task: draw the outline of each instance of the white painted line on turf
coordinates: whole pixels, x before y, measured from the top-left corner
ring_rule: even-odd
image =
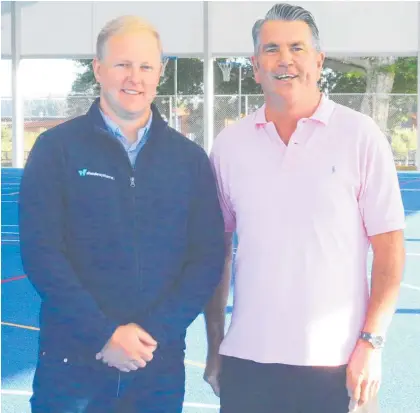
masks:
[[[220,407],[219,405],[213,404],[195,403],[189,402],[185,402],[183,403],[184,407],[192,407],[206,409],[219,409]],[[29,397],[33,396],[31,391],[19,390],[6,390],[2,389],[1,392],[2,395],[23,396]]]
[[[407,288],[418,291],[420,291],[420,287],[416,286],[411,284],[401,283],[401,286]]]
[[[417,257],[418,255],[420,258],[420,253],[407,253],[404,255],[409,256],[413,256]],[[373,255],[373,252],[369,251],[368,255],[369,253],[369,255]]]
[[[9,395],[26,396],[32,396],[32,392],[31,391],[17,390],[8,390],[2,389],[1,392],[1,394]]]
[[[221,406],[212,404],[194,403],[184,402],[184,407],[193,407],[207,409],[220,409],[220,407]]]

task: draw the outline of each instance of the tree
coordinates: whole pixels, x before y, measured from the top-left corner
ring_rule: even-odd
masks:
[[[417,58],[400,58],[389,56],[384,57],[348,58],[332,58],[327,60],[327,63],[335,73],[340,73],[339,80],[334,88],[334,92],[347,93],[350,85],[349,80],[353,81],[353,86],[359,90],[365,87],[365,90],[358,93],[365,93],[360,103],[360,107],[351,106],[371,116],[378,124],[384,132],[388,132],[393,127],[389,123],[391,117],[389,116],[391,93],[416,93],[417,89]],[[395,124],[395,117],[393,121]]]
[[[407,120],[407,113],[414,110],[406,97],[392,97],[393,101],[390,107],[390,93],[417,93],[417,58],[373,57],[371,58],[333,58],[327,59],[320,84],[321,89],[343,104],[372,116],[384,131],[391,133],[395,126]],[[198,140],[203,140],[203,60],[195,58],[177,58],[177,103],[174,98],[175,90],[175,60],[171,59],[167,64],[158,89],[158,97],[155,102],[163,115],[172,125],[180,128],[183,133],[191,134]],[[229,59],[221,58],[214,61],[214,90],[216,97],[214,106],[215,116],[215,134],[226,125],[226,122],[233,121],[259,107],[263,102],[260,86],[255,82],[251,60],[247,58],[235,58]],[[91,60],[78,60],[81,71],[74,83],[68,100],[69,114],[71,116],[86,112],[94,97],[98,95],[99,89],[93,74]],[[224,80],[218,62],[230,61],[232,66],[228,82]],[[241,73],[241,94],[247,96],[247,106],[243,97],[240,106],[238,97],[239,91],[239,73]]]

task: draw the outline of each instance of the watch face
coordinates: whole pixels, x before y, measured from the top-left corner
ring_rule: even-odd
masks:
[[[369,342],[374,348],[378,349],[383,347],[385,342],[384,338],[380,336],[376,336],[368,333],[363,333],[361,338]]]
[[[382,348],[384,344],[384,339],[381,337],[377,336],[372,338],[372,343],[375,348]]]

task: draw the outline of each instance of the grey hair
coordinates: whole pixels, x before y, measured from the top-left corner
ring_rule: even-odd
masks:
[[[121,16],[110,21],[104,26],[97,37],[96,48],[96,55],[99,60],[104,60],[106,44],[109,39],[110,38],[115,35],[130,32],[147,31],[154,35],[158,43],[162,55],[162,46],[160,36],[156,29],[147,21],[137,16]]]
[[[311,31],[315,49],[319,52],[321,49],[319,31],[313,16],[309,11],[299,6],[282,3],[274,5],[267,13],[263,19],[256,21],[253,27],[252,32],[255,54],[258,54],[260,43],[260,34],[262,26],[265,22],[278,20],[283,21],[303,21],[308,25]]]

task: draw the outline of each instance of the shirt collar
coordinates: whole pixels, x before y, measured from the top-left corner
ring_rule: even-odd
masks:
[[[309,119],[319,122],[327,126],[335,107],[335,102],[331,101],[326,95],[322,94],[320,102],[316,110],[313,114]],[[268,123],[266,119],[265,112],[266,106],[264,103],[255,113],[254,120],[256,127],[262,126]]]
[[[126,139],[119,126],[108,116],[99,108],[101,114],[104,120],[105,124],[113,135],[117,137],[121,137],[125,139],[126,141]],[[153,114],[151,111],[147,124],[143,127],[138,130],[137,139],[134,145],[137,145],[141,140],[143,136],[147,133],[150,128],[152,122]]]

